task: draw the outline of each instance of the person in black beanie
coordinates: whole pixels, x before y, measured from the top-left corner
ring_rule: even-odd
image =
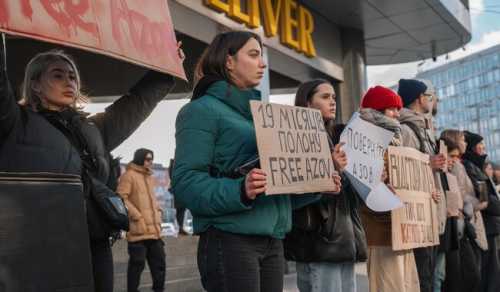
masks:
[[[441,179],[439,173],[444,167],[447,162],[443,154],[437,154],[436,142],[431,130],[431,125],[429,121],[425,116],[432,112],[434,95],[430,92],[428,92],[428,88],[424,82],[412,79],[401,79],[399,82],[398,93],[401,97],[403,102],[403,108],[400,112],[399,120],[401,124],[402,146],[414,148],[430,156],[430,163],[433,170],[436,189],[433,195],[434,200],[438,203],[438,211],[439,231],[440,235],[444,233],[446,222],[446,204],[441,197],[443,193]],[[436,266],[437,248],[432,247],[415,248],[414,252],[419,279],[420,287],[421,292],[432,292],[434,287],[440,285],[442,279],[435,282],[434,276]]]
[[[494,184],[490,178],[482,171],[487,157],[483,137],[477,134],[466,131],[464,131],[465,139],[467,143],[467,148],[466,152],[463,156],[463,164],[473,184],[476,196],[481,201],[489,203],[487,208],[481,211],[484,221],[488,245],[488,250],[482,252],[481,279],[481,292],[487,292],[500,291],[500,278],[497,276],[500,275],[500,260],[497,252],[498,246],[494,238],[500,234],[500,200]]]

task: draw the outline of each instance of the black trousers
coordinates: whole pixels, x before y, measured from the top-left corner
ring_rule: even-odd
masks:
[[[488,246],[488,250],[482,252],[481,278],[481,291],[486,292],[496,292],[500,291],[500,261],[498,251],[497,252],[498,247],[495,239],[496,235],[487,235]]]
[[[102,241],[91,241],[90,243],[92,263],[94,283],[95,292],[108,292],[113,291],[113,261],[112,252],[109,240],[104,240]]]
[[[437,247],[425,247],[423,248],[417,248],[413,250],[415,258],[420,285],[420,292],[433,292],[433,284],[435,265],[435,261],[437,253]]]
[[[446,277],[442,291],[451,292],[464,292],[481,291],[480,287],[481,273],[480,275],[481,259],[481,250],[472,239],[466,237],[461,239],[460,244],[460,248],[457,250],[453,250],[446,253]]]
[[[141,275],[144,269],[146,260],[150,269],[153,281],[153,291],[158,292],[164,291],[166,272],[166,263],[164,246],[164,242],[160,239],[148,240],[133,242],[129,242],[128,245],[129,260],[127,274],[127,292],[138,292]]]
[[[283,247],[282,240],[264,236],[260,236],[236,234],[221,231],[214,228],[211,228],[200,235],[198,250],[198,265],[203,286],[207,292],[283,292],[283,287],[284,264]]]
[[[185,215],[186,208],[182,207],[176,207],[176,217],[179,227],[179,231],[182,232],[183,232],[184,215]]]

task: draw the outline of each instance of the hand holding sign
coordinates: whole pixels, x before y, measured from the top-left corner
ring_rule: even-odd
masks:
[[[181,49],[182,43],[182,41],[179,41],[177,44],[177,52],[180,59],[182,63],[183,63],[186,57],[184,52],[182,48]]]
[[[442,170],[446,165],[446,156],[445,158],[444,154],[438,154],[430,157],[430,164],[432,169],[435,170]]]
[[[332,177],[334,184],[334,189],[328,192],[325,192],[325,194],[331,194],[336,195],[340,193],[342,189],[341,176],[336,172],[335,172]]]
[[[346,151],[342,150],[342,146],[345,145],[345,142],[338,143],[340,144],[335,145],[334,149],[332,152],[332,159],[336,169],[340,172],[342,172],[346,167],[348,163]]]
[[[265,193],[267,184],[266,178],[266,174],[262,169],[254,168],[246,175],[245,180],[245,194],[248,199],[253,200],[260,194]]]
[[[431,194],[432,199],[436,202],[434,203],[439,203],[441,200],[441,194],[438,190],[434,190]]]

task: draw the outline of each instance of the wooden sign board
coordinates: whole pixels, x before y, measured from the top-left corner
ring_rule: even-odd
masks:
[[[61,0],[0,0],[0,32],[26,37],[78,48],[113,57],[176,76],[185,80],[186,78],[182,63],[177,53],[177,43],[167,1],[163,0],[81,0],[77,1]]]
[[[412,148],[402,147],[394,147],[390,146],[388,150],[387,160],[389,179],[391,184],[403,202],[403,207],[395,210],[391,211],[392,231],[392,244],[393,250],[404,250],[435,245],[439,244],[439,232],[437,208],[436,204],[432,198],[431,193],[435,188],[433,172],[430,166],[429,156],[418,151]]]
[[[254,121],[261,168],[267,173],[267,195],[292,193],[297,194],[316,192],[331,191],[334,187],[332,176],[335,172],[323,119],[319,110],[301,107],[288,106],[257,101],[251,101],[251,109]]]

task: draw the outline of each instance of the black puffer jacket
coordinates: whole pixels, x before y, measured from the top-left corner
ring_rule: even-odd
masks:
[[[96,168],[94,176],[107,185],[110,178],[110,152],[130,136],[149,115],[160,100],[166,96],[174,84],[172,77],[150,71],[125,95],[106,108],[105,112],[88,118],[70,109],[60,113],[35,112],[30,108],[18,105],[10,86],[4,62],[4,56],[0,55],[0,171],[7,172],[45,172],[81,175],[82,165],[79,153],[72,145],[63,133],[49,122],[48,118],[56,116],[59,120],[76,121],[87,143],[88,149],[95,161]]]
[[[300,262],[331,262],[335,263],[348,262],[358,262],[366,260],[366,238],[359,214],[358,209],[360,205],[359,197],[355,191],[350,185],[346,177],[342,176],[342,192],[338,195],[326,195],[318,202],[294,211],[292,217],[293,224],[291,232],[287,234],[284,242],[285,254],[285,259]]]
[[[61,132],[49,123],[43,115],[26,107],[18,105],[12,92],[6,89],[9,87],[5,71],[1,71],[0,76],[0,171],[23,172],[47,172],[73,174],[80,174],[81,168],[79,154]],[[131,91],[106,108],[105,112],[89,118],[81,116],[82,124],[82,132],[86,136],[90,150],[98,161],[98,178],[106,184],[109,173],[109,153],[130,136],[149,115],[158,103],[169,91],[173,84],[172,77],[164,77],[157,73],[148,73]]]
[[[475,193],[478,199],[487,198],[488,203],[488,207],[482,211],[482,213],[487,235],[491,236],[500,234],[500,199],[493,183],[482,170],[486,159],[486,155],[481,156],[468,150],[463,156],[463,164],[471,180],[474,187]]]

